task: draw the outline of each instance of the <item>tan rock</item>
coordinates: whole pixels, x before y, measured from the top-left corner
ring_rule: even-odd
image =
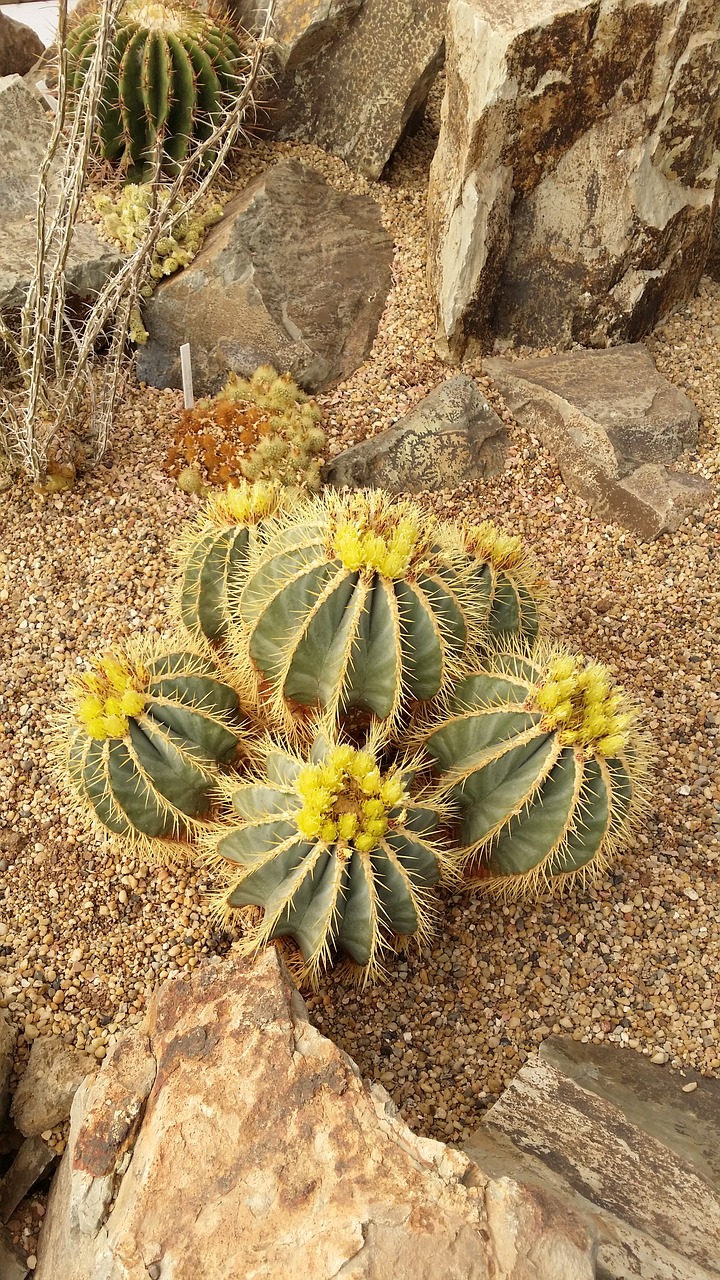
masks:
[[[23,23],[0,12],[0,78],[14,74],[25,75],[34,65],[43,52],[45,47],[35,32]]]
[[[52,1191],[39,1248],[37,1280],[143,1280],[150,1274],[181,1280],[261,1277],[265,1280],[549,1280],[593,1280],[595,1245],[571,1212],[557,1216],[551,1196],[523,1190],[510,1180],[491,1181],[462,1153],[408,1131],[382,1088],[364,1086],[353,1063],[308,1023],[304,1005],[272,949],[254,964],[231,957],[164,984],[153,1000],[144,1025],[125,1036],[107,1057],[94,1084],[84,1085],[75,1100],[69,1144]]]
[[[688,397],[659,374],[643,344],[627,344],[603,350],[579,350],[548,357],[518,359],[490,358],[484,364],[517,420],[541,439],[556,458],[567,487],[589,502],[597,514],[632,531],[641,539],[651,539],[666,531],[674,531],[692,511],[702,508],[712,497],[712,487],[704,478],[668,469],[668,464],[697,442],[698,412]]]
[[[74,1049],[57,1036],[43,1036],[33,1041],[27,1066],[13,1098],[11,1116],[18,1130],[26,1137],[36,1136],[69,1119],[73,1096],[84,1078],[94,1065],[90,1058]]]
[[[390,429],[349,448],[337,456],[328,469],[327,479],[336,486],[377,487],[393,492],[419,492],[453,489],[466,482],[496,475],[503,469],[507,439],[506,428],[471,378],[461,374],[447,380],[431,392],[404,418]]]
[[[277,69],[268,124],[283,137],[310,141],[343,158],[351,168],[370,178],[378,178],[406,127],[424,103],[441,62],[447,0],[275,0],[272,36]],[[260,0],[236,0],[234,7],[246,26],[254,26],[267,8]]]
[[[457,0],[449,0],[446,89],[440,138],[432,168],[429,197],[429,277],[437,313],[439,350],[456,360],[472,342],[488,348],[494,340],[533,346],[603,345],[639,338],[677,302],[695,293],[709,249],[720,155],[716,147],[720,109],[720,26],[717,0],[647,0],[639,8],[632,0]]]

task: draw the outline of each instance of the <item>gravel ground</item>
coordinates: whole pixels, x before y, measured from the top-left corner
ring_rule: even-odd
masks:
[[[492,518],[531,541],[557,594],[556,632],[609,663],[643,705],[660,751],[653,814],[634,848],[594,890],[517,909],[471,895],[448,895],[434,946],[396,959],[387,983],[358,993],[333,976],[309,1002],[313,1021],[356,1059],[365,1075],[383,1081],[412,1127],[446,1140],[461,1141],[544,1036],[564,1031],[583,1041],[613,1041],[711,1076],[720,1068],[720,1014],[716,991],[720,965],[718,700],[720,519],[719,506],[649,546],[599,521],[564,487],[555,465],[537,441],[514,426],[507,471],[491,483],[435,497],[438,510]],[[126,399],[114,439],[112,460],[71,492],[45,499],[19,487],[1,495],[0,568],[0,1006],[8,1008],[20,1031],[18,1070],[37,1035],[56,1033],[102,1060],[111,1036],[141,1018],[151,985],[230,945],[206,921],[204,876],[149,869],[81,830],[49,771],[48,726],[66,678],[86,654],[136,630],[160,632],[166,615],[169,535],[196,503],[178,492],[160,467],[180,405],[177,393],[134,390]],[[433,131],[429,125],[405,145],[385,181],[373,187],[318,151],[294,145],[260,146],[245,175],[279,154],[299,155],[345,189],[375,193],[396,243],[395,283],[371,360],[326,400],[331,451],[392,424],[448,373],[433,353],[431,316],[424,280],[424,203]],[[720,287],[706,280],[699,298],[663,325],[649,344],[661,370],[690,393],[704,416],[698,453],[683,462],[713,479],[720,474]],[[478,365],[469,367],[511,422]],[[65,1135],[58,1129],[51,1139],[61,1149]]]

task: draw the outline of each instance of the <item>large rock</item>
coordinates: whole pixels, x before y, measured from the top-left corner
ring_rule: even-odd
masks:
[[[589,502],[596,513],[633,531],[641,539],[651,539],[666,531],[674,531],[690,513],[711,500],[712,487],[701,477],[669,470],[667,465],[697,442],[698,413],[688,397],[660,374],[643,344],[628,344],[604,350],[579,350],[554,356],[513,360],[501,358],[487,359],[484,367],[499,388],[517,421],[538,436],[555,456],[567,487]]]
[[[31,28],[0,12],[0,77],[16,74],[23,76],[31,69],[44,51],[44,46],[37,35]]]
[[[12,1118],[18,1130],[26,1137],[36,1136],[69,1119],[72,1101],[76,1091],[93,1064],[90,1058],[74,1049],[57,1036],[45,1036],[33,1040],[28,1062],[13,1099],[11,1110]]]
[[[439,350],[455,360],[473,342],[487,348],[495,339],[532,346],[602,345],[640,338],[672,307],[695,292],[708,254],[720,157],[716,144],[720,111],[720,15],[715,0],[514,0],[450,0],[447,54],[447,86],[439,145],[432,165],[429,199],[429,276],[437,313]]]
[[[222,221],[212,229],[200,253],[189,268],[161,284],[146,307],[145,322],[151,340],[137,352],[137,374],[142,380],[159,387],[181,387],[179,346],[190,342],[195,390],[201,394],[216,393],[231,370],[248,377],[264,362],[291,373],[305,389],[315,391],[348,377],[369,354],[391,283],[392,241],[382,227],[378,205],[368,197],[339,194],[316,173],[294,160],[275,165],[227,205]]]
[[[568,1212],[556,1217],[552,1197],[522,1190],[510,1179],[488,1180],[465,1155],[433,1140],[417,1137],[398,1119],[384,1089],[364,1086],[353,1063],[308,1023],[304,1005],[272,949],[253,964],[233,958],[209,963],[191,976],[166,982],[152,1003],[144,1024],[117,1041],[94,1082],[84,1085],[76,1097],[68,1146],[53,1187],[40,1243],[36,1280],[139,1280],[167,1276],[177,1280],[259,1277],[267,1280],[537,1280],[593,1280],[593,1236]]]
[[[670,1075],[636,1052],[610,1045],[587,1045],[555,1036],[542,1044],[538,1056],[528,1061],[464,1148],[492,1177],[509,1176],[561,1198],[572,1212],[579,1214],[599,1237],[598,1272],[605,1280],[718,1280],[718,1243],[720,1239],[720,1081],[693,1077],[695,1092],[683,1093],[688,1077]]]
[[[10,1080],[13,1066],[17,1032],[8,1015],[4,1010],[0,1009],[0,1129],[4,1125],[8,1112]]]
[[[35,208],[39,171],[51,132],[51,125],[41,100],[17,74],[0,79],[0,312],[9,313],[17,311],[25,299],[34,262],[37,240],[35,220]],[[123,260],[107,243],[100,241],[91,225],[79,223],[75,226],[67,272],[68,293],[76,299],[87,301],[100,290],[107,279]],[[54,207],[55,180],[51,177],[49,211]]]
[[[268,125],[284,137],[308,140],[343,158],[352,168],[370,178],[378,178],[408,123],[424,104],[442,58],[447,0],[276,0],[272,33],[276,73]],[[263,0],[237,0],[234,6],[246,26],[253,26],[266,10]]]
[[[388,430],[349,448],[336,457],[327,469],[327,480],[336,486],[377,487],[393,492],[417,492],[453,489],[466,482],[498,474],[503,468],[507,443],[506,428],[471,378],[461,374],[449,379],[431,392],[404,418]]]

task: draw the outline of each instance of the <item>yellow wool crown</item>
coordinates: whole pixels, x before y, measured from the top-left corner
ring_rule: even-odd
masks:
[[[464,542],[466,551],[491,564],[497,569],[510,569],[520,565],[528,557],[521,536],[505,534],[489,521],[477,525],[467,526],[464,531]]]
[[[628,710],[625,696],[619,688],[613,687],[611,674],[606,667],[598,663],[583,664],[581,660],[571,655],[561,655],[550,662],[546,677],[536,691],[535,701],[543,714],[543,727],[548,731],[558,730],[561,745],[578,745],[589,753],[609,757],[615,756],[628,745],[629,731],[634,719],[633,714]]]
[[[76,682],[76,718],[92,738],[99,740],[124,737],[128,733],[129,720],[142,712],[148,699],[144,689],[149,678],[148,673],[141,663],[132,661],[123,655],[109,653],[97,660],[94,670],[78,678]]]
[[[208,517],[220,525],[227,524],[254,525],[269,517],[277,510],[281,499],[281,492],[279,486],[268,483],[258,482],[251,485],[244,483],[236,487],[230,487],[224,492],[214,496],[208,501],[207,511]]]
[[[304,802],[295,819],[299,832],[308,839],[354,846],[359,852],[369,853],[388,830],[390,811],[407,798],[401,776],[394,770],[382,776],[372,751],[355,749],[349,745],[339,745],[331,750],[324,764],[308,764],[302,769],[297,782],[297,792]]]

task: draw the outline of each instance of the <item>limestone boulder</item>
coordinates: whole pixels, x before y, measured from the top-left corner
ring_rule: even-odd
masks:
[[[97,1073],[76,1095],[68,1146],[52,1189],[39,1246],[36,1280],[128,1280],[262,1277],[266,1280],[575,1280],[593,1280],[594,1240],[570,1210],[558,1215],[551,1195],[522,1189],[511,1179],[488,1179],[467,1156],[433,1140],[417,1137],[399,1120],[385,1091],[364,1085],[353,1063],[308,1023],[305,1007],[272,949],[253,964],[232,956],[165,983],[153,1000],[144,1023],[118,1041]]]
[[[392,242],[381,223],[379,205],[367,197],[338,193],[316,173],[294,160],[274,165],[226,206],[223,220],[213,228],[192,266],[161,284],[147,305],[144,318],[150,341],[137,352],[138,378],[158,387],[181,387],[179,345],[190,342],[196,394],[215,394],[231,370],[248,377],[264,362],[291,373],[306,390],[317,391],[349,376],[369,354],[391,284]]]
[[[407,125],[423,106],[442,60],[447,0],[275,0],[272,36],[276,73],[268,124],[283,137],[310,141],[343,158],[351,168],[370,178],[378,178]],[[236,0],[234,7],[245,27],[253,27],[262,19],[267,6],[260,0]]]
[[[439,350],[455,360],[471,345],[489,349],[494,341],[538,347],[597,346],[639,339],[670,309],[695,292],[709,251],[720,158],[716,143],[720,113],[720,14],[716,0],[585,0],[449,0],[446,88],[440,137],[431,172],[429,199],[429,279],[437,314]]]
[[[57,1036],[45,1036],[33,1040],[27,1065],[13,1098],[11,1116],[18,1130],[27,1137],[37,1136],[69,1118],[73,1096],[92,1065],[90,1058],[74,1049]]]
[[[31,69],[44,51],[45,47],[35,32],[23,23],[0,12],[0,77],[16,74],[23,76]]]
[[[453,489],[466,482],[498,474],[503,468],[507,443],[506,428],[471,378],[461,374],[447,380],[428,395],[407,415],[390,429],[349,448],[335,458],[328,468],[326,478],[337,487],[377,487],[393,492],[417,492]]]
[[[674,531],[692,511],[702,508],[712,498],[712,486],[702,477],[670,469],[668,465],[697,443],[698,413],[689,398],[660,374],[643,344],[628,344],[602,350],[578,350],[553,356],[512,360],[498,357],[486,360],[485,367],[518,422],[540,438],[556,459],[567,487],[590,503],[597,515],[628,528],[641,539],[652,539],[667,531]]]
[[[34,218],[39,171],[51,132],[50,120],[40,98],[18,74],[0,79],[0,312],[13,313],[21,307],[26,294],[34,261],[37,237]],[[90,224],[78,223],[75,227],[67,270],[68,292],[75,299],[87,301],[100,290],[107,279],[120,265],[122,258],[113,248],[99,239]],[[51,175],[49,209],[53,210],[54,179]]]

